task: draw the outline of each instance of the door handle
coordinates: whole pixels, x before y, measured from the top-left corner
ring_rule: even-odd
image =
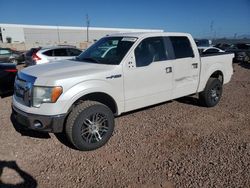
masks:
[[[166,69],[166,73],[171,73],[172,71],[172,67],[166,67],[165,71]]]
[[[198,63],[193,63],[192,66],[195,70],[196,69],[198,68]]]

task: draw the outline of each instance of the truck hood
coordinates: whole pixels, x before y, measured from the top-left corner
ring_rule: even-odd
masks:
[[[35,85],[51,86],[56,85],[63,85],[61,86],[70,85],[74,85],[81,82],[94,79],[97,80],[102,80],[118,71],[117,70],[118,65],[108,65],[93,63],[76,61],[72,60],[62,60],[60,61],[41,65],[37,65],[23,69],[21,72],[22,73],[35,77],[36,77]]]
[[[92,63],[86,62],[82,62],[71,60],[62,60],[60,61],[46,64],[38,65],[37,65],[23,69],[22,72],[29,75],[39,78],[43,77],[44,78],[57,79],[64,78],[68,78],[80,76],[84,76],[92,74],[101,72],[105,72],[109,70],[111,70],[116,66],[112,65],[107,65]]]

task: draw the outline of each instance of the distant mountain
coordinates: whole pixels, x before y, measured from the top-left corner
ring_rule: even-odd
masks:
[[[243,34],[245,35],[240,35],[236,37],[240,39],[241,39],[245,38],[250,39],[250,34]]]
[[[243,39],[250,39],[250,34],[244,34],[240,35],[237,35],[235,39],[234,36],[230,36],[220,37],[222,36],[218,37],[215,38],[210,36],[199,37],[195,37],[195,38],[200,39],[207,39],[211,40],[226,39],[230,39],[231,41],[231,39],[235,40],[240,39],[238,40]]]
[[[230,44],[241,43],[250,43],[250,38],[246,39],[247,38],[240,38],[236,37],[238,38],[236,39],[222,38],[213,40],[213,42],[212,40],[213,44],[224,43]]]

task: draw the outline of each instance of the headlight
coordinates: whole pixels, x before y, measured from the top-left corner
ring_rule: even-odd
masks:
[[[34,86],[33,89],[33,103],[32,103],[34,107],[41,107],[39,106],[43,103],[55,103],[59,97],[62,93],[63,90],[62,87],[59,86],[55,87],[48,87]]]

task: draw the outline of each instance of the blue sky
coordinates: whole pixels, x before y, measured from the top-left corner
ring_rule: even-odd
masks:
[[[35,1],[29,0],[2,0],[0,3],[1,10],[0,17],[0,23],[36,24],[45,25],[86,26],[85,16],[88,12],[90,19],[90,26],[101,27],[139,28],[163,29],[167,31],[188,32],[192,34],[196,37],[233,37],[235,33],[239,36],[245,34],[250,35],[250,0],[156,0],[152,1],[126,0],[68,0],[60,0],[56,1],[50,0]]]

